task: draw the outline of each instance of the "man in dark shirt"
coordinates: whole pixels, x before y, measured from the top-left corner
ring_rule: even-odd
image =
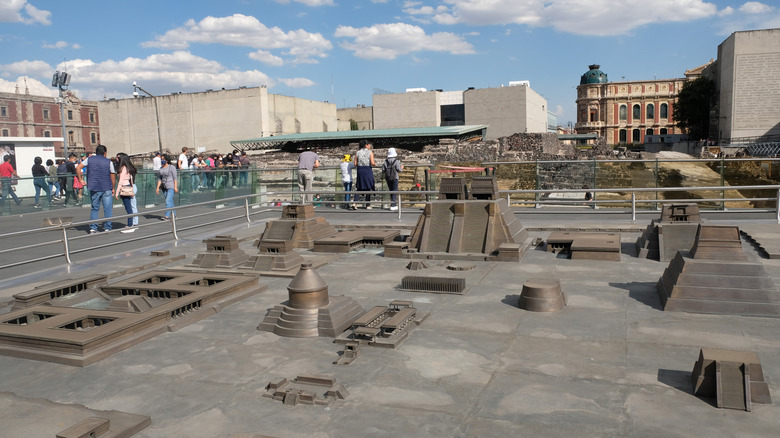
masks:
[[[75,153],[71,153],[68,159],[65,163],[65,172],[61,178],[61,185],[65,193],[64,206],[69,206],[69,199],[74,200],[72,205],[76,205],[77,199],[74,187],[74,180],[76,173],[76,166],[77,156]]]
[[[112,161],[106,157],[107,148],[103,145],[96,146],[96,154],[82,161],[76,168],[77,177],[83,181],[82,168],[88,168],[89,178],[86,185],[90,192],[91,204],[90,220],[94,220],[98,218],[100,208],[102,204],[105,220],[103,224],[104,231],[112,231],[112,225],[111,219],[113,211],[113,201],[114,189],[116,185],[116,173],[114,165]],[[97,233],[97,222],[90,224],[90,234]]]

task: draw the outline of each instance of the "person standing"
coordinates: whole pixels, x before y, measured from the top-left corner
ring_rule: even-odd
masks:
[[[158,195],[162,189],[163,191],[166,202],[166,208],[170,208],[174,207],[174,197],[175,193],[178,193],[177,174],[176,168],[169,163],[167,159],[161,159],[161,168],[158,177],[156,192]],[[170,220],[170,214],[176,212],[172,210],[173,211],[166,211],[164,216],[161,217],[160,220]],[[173,160],[173,155],[167,157],[167,158]]]
[[[12,157],[10,154],[3,157],[3,162],[0,166],[0,184],[2,184],[2,196],[0,199],[0,208],[4,203],[6,198],[10,195],[15,201],[16,205],[20,205],[22,202],[17,196],[12,188],[12,177],[20,178],[10,161]]]
[[[373,167],[376,165],[372,148],[372,144],[365,140],[360,140],[360,148],[357,152],[354,159],[354,164],[357,169],[357,185],[356,190],[359,192],[368,192],[375,191],[375,183],[373,171]],[[371,197],[370,193],[363,194],[366,209],[371,209],[370,201]]]
[[[116,184],[116,173],[113,161],[105,157],[107,150],[106,146],[102,145],[98,145],[95,150],[96,154],[84,159],[76,168],[76,174],[79,181],[84,185],[84,178],[82,169],[87,168],[89,176],[86,186],[90,193],[91,202],[90,220],[98,219],[101,203],[103,208],[105,221],[103,224],[104,231],[111,231],[112,225],[110,218],[112,217],[114,188]],[[97,233],[97,224],[93,222],[90,226],[90,234]]]
[[[391,147],[388,150],[387,158],[383,164],[382,169],[389,191],[398,191],[399,176],[400,172],[404,169],[397,157],[397,153],[395,148]],[[398,210],[397,202],[397,194],[391,194],[391,199],[390,210],[393,211]]]
[[[69,206],[69,199],[73,198],[73,205],[77,205],[78,201],[74,185],[74,183],[76,176],[76,161],[77,157],[75,153],[71,153],[68,160],[59,166],[57,172],[60,177],[60,184],[65,195],[63,206]]]
[[[299,155],[298,172],[298,185],[300,191],[311,191],[313,184],[313,175],[314,169],[320,166],[318,154],[312,151],[305,151]],[[302,203],[311,203],[313,199],[313,194],[304,194],[301,199]]]
[[[189,163],[187,153],[188,149],[186,146],[181,148],[181,153],[178,158],[177,165],[178,171],[182,173],[182,183],[185,188],[189,187],[190,176],[189,169]],[[169,165],[171,163],[169,160]]]
[[[126,213],[131,214],[138,213],[136,197],[137,189],[135,182],[137,171],[135,167],[130,160],[128,155],[124,153],[118,153],[117,158],[118,163],[117,166],[119,176],[115,193],[115,198],[122,200]],[[138,225],[138,216],[127,218],[127,225],[125,229],[120,232],[124,233],[133,233]]]
[[[61,188],[59,183],[59,179],[57,175],[57,171],[58,167],[52,159],[48,159],[46,164],[48,167],[48,181],[49,189],[53,194],[52,198],[59,201],[61,193]],[[53,190],[56,188],[56,191]]]
[[[34,164],[31,169],[34,180],[33,180],[35,191],[35,201],[34,208],[42,208],[39,202],[41,189],[46,193],[49,207],[52,201],[51,190],[47,181],[47,179],[49,172],[47,168],[42,165],[43,161],[41,157],[36,156],[34,159]]]
[[[341,163],[340,162],[340,167],[342,175],[342,181],[343,187],[345,194],[345,200],[344,209],[350,209],[354,210],[357,208],[352,204],[350,203],[351,197],[351,193],[353,185],[353,180],[352,171],[355,167],[353,162],[352,162],[350,154],[345,154]]]
[[[153,158],[153,169],[156,174],[160,169],[161,167],[161,156],[160,152],[155,152]]]
[[[240,171],[239,182],[238,187],[245,187],[248,183],[248,177],[249,169],[251,165],[251,161],[247,155],[246,151],[241,151],[239,162]]]
[[[195,192],[199,190],[200,185],[201,164],[197,154],[192,156],[190,160],[191,178],[191,192]]]

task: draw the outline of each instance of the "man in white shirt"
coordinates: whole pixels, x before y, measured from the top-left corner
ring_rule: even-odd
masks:
[[[178,162],[178,169],[183,170],[185,170],[189,168],[188,159],[186,153],[189,149],[186,147],[182,147],[181,151],[183,152],[179,155]]]
[[[155,152],[154,154],[153,161],[153,169],[156,173],[160,170],[161,166],[161,157],[159,152]]]
[[[188,159],[186,154],[189,148],[185,147],[182,147],[181,152],[178,158],[177,166],[179,170],[179,174],[181,178],[181,186],[185,191],[189,185],[191,181],[191,173],[189,170],[189,164]]]

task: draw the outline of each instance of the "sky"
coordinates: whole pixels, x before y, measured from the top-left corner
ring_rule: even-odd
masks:
[[[590,64],[599,64],[611,81],[682,78],[685,71],[717,58],[717,46],[734,31],[780,28],[780,2],[772,1],[636,0],[225,0],[135,0],[131,2],[116,0],[0,0],[0,92],[29,89],[32,94],[57,95],[50,81],[55,70],[71,73],[70,89],[83,99],[130,98],[134,82],[153,95],[266,85],[271,93],[334,103],[340,108],[371,104],[375,92],[403,92],[408,88],[442,89],[448,91],[506,86],[511,81],[529,80],[532,89],[548,100],[548,108],[557,114],[560,126],[576,120],[576,86]]]

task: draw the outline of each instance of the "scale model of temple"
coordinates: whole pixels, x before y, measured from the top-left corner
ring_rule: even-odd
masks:
[[[315,240],[331,236],[336,234],[336,229],[323,218],[315,215],[313,204],[291,204],[283,207],[281,218],[267,223],[264,231],[258,242],[258,245],[264,241],[268,240],[277,241],[291,241],[293,248],[304,248],[309,249],[313,248]]]
[[[698,227],[702,222],[697,204],[663,204],[660,219],[653,220],[636,242],[637,253],[639,258],[647,258],[667,262],[671,260],[678,251],[689,251],[694,244]]]
[[[329,296],[327,285],[320,275],[313,269],[311,263],[304,263],[288,286],[288,293],[289,299],[286,304],[278,305],[269,310],[257,329],[263,331],[270,331],[280,336],[291,337],[335,337],[351,326],[353,321],[365,311],[354,299],[344,296]]]
[[[657,283],[657,291],[664,310],[700,313],[723,314],[780,317],[780,292],[762,264],[743,252],[738,226],[721,226],[699,225],[692,251],[678,251]]]
[[[385,257],[424,259],[519,261],[529,246],[527,231],[509,208],[507,200],[498,198],[498,191],[494,177],[474,177],[472,184],[471,199],[466,199],[468,195],[464,178],[441,178],[439,199],[429,202],[425,208],[409,238],[402,242],[396,241],[385,244]]]

